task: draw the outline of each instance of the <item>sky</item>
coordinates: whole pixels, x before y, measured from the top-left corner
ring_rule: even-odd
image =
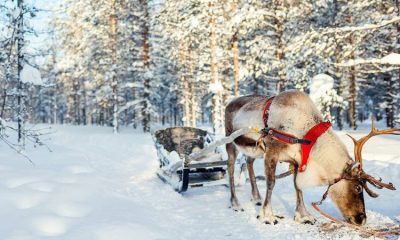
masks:
[[[30,52],[34,51],[34,50],[45,46],[49,39],[48,28],[48,24],[51,18],[51,14],[52,14],[51,10],[60,0],[27,0],[26,3],[39,9],[43,11],[38,12],[36,17],[32,18],[29,22],[30,26],[31,26],[38,32],[38,36],[31,35],[26,37],[29,42],[26,49]]]
[[[53,6],[59,2],[59,0],[27,0],[26,3],[32,6],[34,6],[40,10],[35,17],[31,19],[27,22],[37,33],[37,35],[31,34],[27,34],[25,37],[26,41],[26,51],[31,54],[37,53],[39,49],[44,49],[49,45],[50,41],[50,37],[48,25],[52,14],[51,10]],[[25,65],[22,74],[22,80],[25,82],[32,82],[36,84],[43,84],[40,72],[36,69],[29,65]],[[40,56],[29,60],[31,63],[40,65],[43,64],[45,58]]]

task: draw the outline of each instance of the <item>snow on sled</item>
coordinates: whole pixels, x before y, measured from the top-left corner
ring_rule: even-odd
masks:
[[[157,174],[163,181],[172,185],[177,192],[185,192],[190,187],[196,187],[216,185],[226,184],[224,177],[227,167],[227,161],[222,160],[222,154],[217,150],[204,155],[200,157],[193,157],[189,154],[196,153],[214,141],[214,139],[208,132],[200,129],[188,127],[173,127],[156,131],[153,137],[159,160],[160,166]]]

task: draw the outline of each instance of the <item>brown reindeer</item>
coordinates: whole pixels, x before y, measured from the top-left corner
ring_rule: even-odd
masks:
[[[294,218],[296,222],[314,224],[315,220],[305,207],[301,190],[307,187],[329,185],[329,194],[333,201],[347,221],[359,225],[366,223],[366,218],[363,189],[371,196],[375,197],[372,191],[367,187],[366,182],[370,183],[374,186],[380,188],[384,187],[394,190],[393,184],[385,184],[362,171],[361,156],[361,149],[366,140],[374,135],[383,134],[392,134],[400,129],[388,130],[379,133],[375,132],[362,139],[355,147],[356,161],[352,160],[345,146],[329,126],[328,126],[314,142],[306,165],[294,173],[294,184],[296,192],[296,209]],[[299,91],[287,91],[281,93],[268,103],[266,114],[267,97],[255,95],[239,97],[231,101],[226,108],[225,119],[226,136],[239,129],[248,127],[263,128],[267,125],[269,129],[282,133],[289,133],[295,138],[304,141],[303,137],[315,126],[323,122],[322,116],[308,96]],[[296,166],[302,165],[302,144],[289,144],[270,135],[252,132],[236,138],[233,143],[226,144],[228,156],[228,168],[231,197],[231,205],[234,210],[243,210],[240,205],[235,193],[234,180],[234,163],[239,150],[247,156],[247,163],[252,192],[252,199],[257,205],[261,205],[261,198],[257,186],[253,167],[253,163],[256,158],[264,157],[265,173],[267,184],[267,189],[265,199],[259,215],[260,220],[268,224],[277,224],[277,219],[273,212],[271,204],[272,191],[274,187],[276,166],[278,162],[288,162]]]

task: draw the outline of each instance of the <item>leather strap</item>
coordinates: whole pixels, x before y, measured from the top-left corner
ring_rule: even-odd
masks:
[[[263,111],[263,116],[264,126],[267,127],[268,127],[268,123],[267,125],[269,114],[269,110],[272,103],[272,101],[274,98],[274,96],[270,97],[267,101]]]
[[[302,156],[301,163],[298,169],[299,173],[305,171],[308,161],[311,150],[318,138],[324,133],[331,127],[331,122],[322,122],[317,124],[310,129],[302,139],[297,138],[293,135],[283,132],[277,130],[273,128],[269,128],[267,123],[269,115],[270,107],[274,98],[275,97],[270,97],[267,101],[263,111],[263,119],[265,128],[260,131],[264,134],[269,135],[273,138],[282,142],[290,144],[301,144]]]
[[[306,139],[300,139],[290,134],[283,132],[277,130],[273,128],[265,128],[260,131],[266,135],[270,135],[273,138],[282,142],[284,142],[290,144],[311,144],[311,141],[310,141]]]

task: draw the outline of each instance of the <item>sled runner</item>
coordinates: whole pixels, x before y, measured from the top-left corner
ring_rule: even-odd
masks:
[[[205,186],[226,184],[224,177],[228,163],[222,159],[222,154],[217,150],[198,156],[194,154],[207,146],[215,140],[208,132],[200,129],[188,127],[173,127],[156,131],[153,136],[159,160],[160,167],[157,174],[163,181],[172,185],[177,192],[185,192],[190,187],[198,187]]]

